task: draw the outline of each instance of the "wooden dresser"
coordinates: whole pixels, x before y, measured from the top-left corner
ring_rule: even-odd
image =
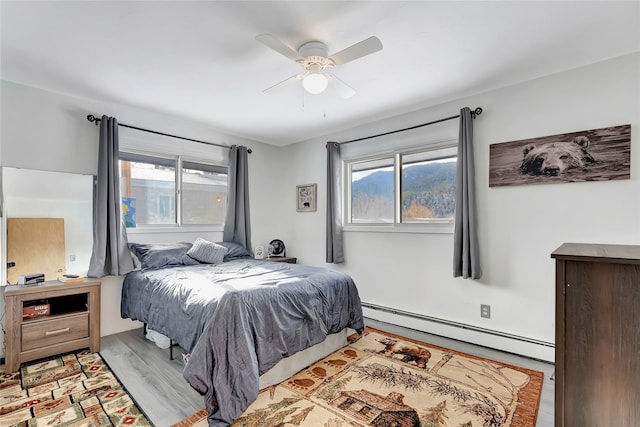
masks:
[[[556,259],[556,303],[555,426],[582,427],[598,426],[635,427],[640,426],[640,246],[565,243],[552,253],[552,258]]]
[[[7,287],[5,291],[6,321],[6,372],[16,372],[23,362],[84,348],[88,348],[93,352],[98,352],[100,348],[100,281],[87,281],[75,283],[61,283],[57,281],[28,286],[20,285]],[[33,306],[48,306],[49,314],[39,317],[28,318],[23,316],[23,308]]]

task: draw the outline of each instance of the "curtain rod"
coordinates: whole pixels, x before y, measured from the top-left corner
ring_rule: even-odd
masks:
[[[458,115],[452,116],[437,120],[429,122],[402,129],[396,130],[374,135],[351,140],[338,143],[338,142],[334,143],[338,146],[351,143],[360,141],[379,137],[410,130],[446,121],[461,117],[459,114]],[[483,111],[481,107],[478,107],[471,111],[471,113],[473,118],[478,115],[480,115]]]
[[[129,125],[121,123],[118,123],[118,126],[120,126],[136,130],[174,138],[195,142],[208,145],[211,145],[224,148],[231,149],[231,147],[227,145],[220,144],[184,137],[174,135],[151,130]],[[93,115],[89,114],[86,119],[90,122],[94,122],[97,126],[101,119]],[[248,153],[252,153],[252,149],[247,149]]]

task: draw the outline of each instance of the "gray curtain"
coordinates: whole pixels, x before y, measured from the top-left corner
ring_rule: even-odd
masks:
[[[119,149],[117,120],[103,115],[100,122],[98,169],[97,183],[94,198],[93,248],[88,273],[89,277],[101,277],[107,275],[121,275],[133,270],[133,262],[129,251],[126,230],[121,212],[121,204],[119,178]]]
[[[252,254],[251,238],[250,215],[248,180],[248,152],[247,147],[234,145],[230,149],[229,160],[227,210],[223,235],[223,241],[232,241],[241,244]]]
[[[343,242],[342,231],[342,199],[341,195],[342,185],[342,179],[340,149],[340,145],[330,141],[327,145],[327,202],[326,225],[326,263],[340,263],[344,262]]]
[[[4,213],[3,210],[3,205],[4,201],[3,196],[3,177],[2,168],[0,168],[0,218],[2,218]]]
[[[473,145],[473,120],[470,108],[466,107],[460,110],[460,119],[457,167],[456,192],[456,207],[454,237],[454,251],[453,264],[454,277],[478,279],[483,275],[480,265],[479,246],[477,235],[477,214],[475,192],[475,179]]]

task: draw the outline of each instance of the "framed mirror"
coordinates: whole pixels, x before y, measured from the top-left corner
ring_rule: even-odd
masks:
[[[63,274],[86,275],[92,251],[93,233],[93,212],[94,176],[76,174],[5,167],[2,170],[3,211],[2,226],[3,243],[2,252],[2,284],[16,284],[18,276],[39,273],[45,273],[45,280],[55,280]]]

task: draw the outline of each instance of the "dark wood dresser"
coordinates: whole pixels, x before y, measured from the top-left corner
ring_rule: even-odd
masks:
[[[581,427],[635,427],[640,426],[640,246],[565,243],[552,253],[556,265],[555,427]]]

